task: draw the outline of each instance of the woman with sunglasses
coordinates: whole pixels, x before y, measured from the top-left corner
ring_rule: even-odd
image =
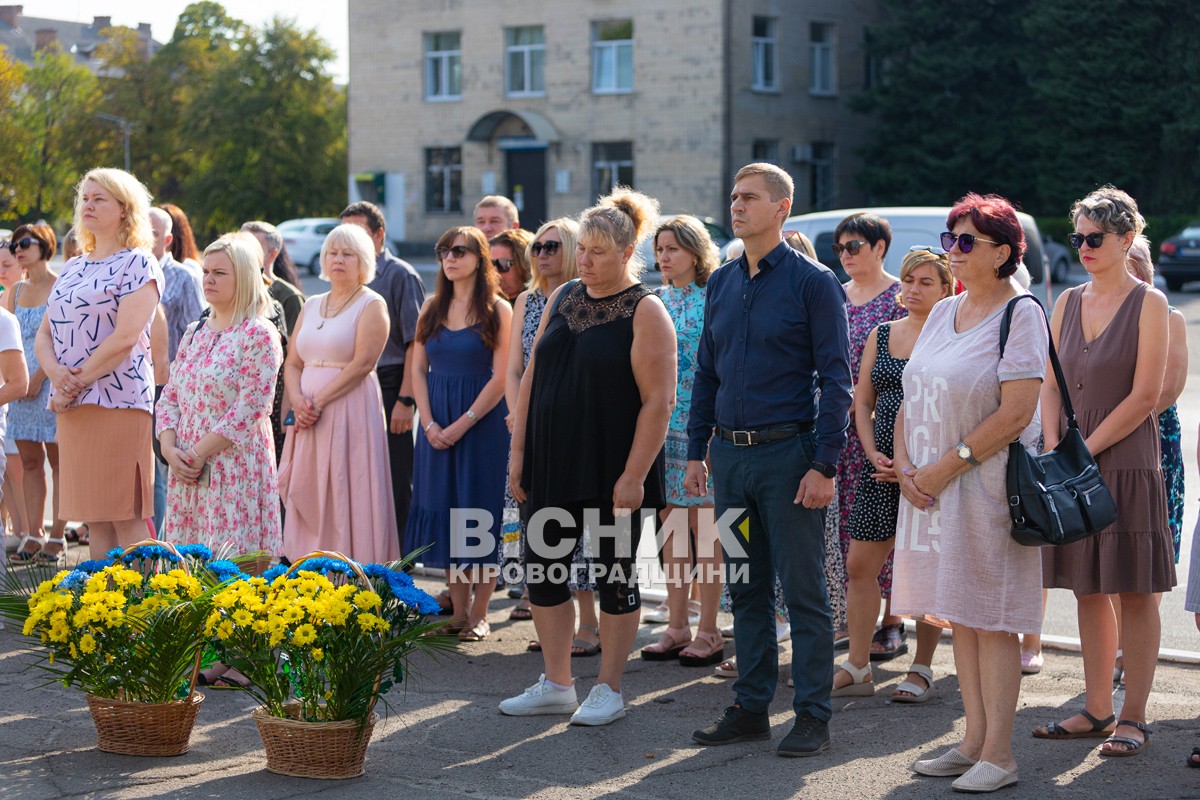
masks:
[[[931,311],[940,300],[954,294],[955,284],[947,256],[925,247],[915,247],[905,257],[900,268],[900,301],[908,313],[903,319],[879,324],[871,333],[864,348],[855,398],[857,431],[865,453],[849,523],[851,540],[846,568],[849,579],[847,598],[850,642],[848,657],[835,677],[831,696],[872,696],[875,691],[869,656],[869,637],[879,613],[880,598],[877,580],[884,562],[891,556],[895,541],[900,490],[893,465],[895,420],[903,400],[903,371]],[[894,703],[923,703],[935,695],[931,665],[942,628],[918,620],[918,649],[906,680],[891,693]]]
[[[1164,384],[1169,338],[1169,309],[1165,295],[1130,274],[1127,264],[1128,251],[1146,224],[1133,198],[1113,186],[1104,186],[1074,204],[1070,215],[1076,230],[1068,238],[1090,276],[1090,282],[1062,293],[1056,302],[1051,325],[1081,432],[1117,505],[1117,522],[1093,536],[1063,547],[1045,548],[1043,564],[1046,588],[1070,588],[1076,595],[1086,691],[1084,709],[1065,720],[1034,729],[1035,738],[1107,738],[1099,750],[1101,756],[1133,756],[1149,744],[1146,711],[1160,645],[1161,623],[1155,594],[1171,590],[1176,580],[1159,443],[1159,423],[1155,411]],[[1050,375],[1042,391],[1042,413],[1046,449],[1055,447],[1065,425],[1060,388]],[[1126,691],[1119,721],[1113,716],[1112,673],[1118,644],[1117,627],[1110,595],[1119,595]]]
[[[519,228],[510,228],[499,233],[489,241],[489,253],[498,276],[501,294],[514,306],[518,297],[528,286],[531,273],[529,257],[527,249],[534,237],[530,232]]]
[[[153,254],[148,191],[134,176],[122,170],[101,168],[88,172],[79,183],[75,205],[75,225],[84,254],[67,263],[53,286],[35,342],[35,354],[52,385],[49,406],[57,415],[61,486],[59,512],[63,518],[88,521],[95,553],[144,538],[153,509],[152,409],[154,389],[150,332],[164,277]]]
[[[903,400],[896,422],[893,467],[901,492],[895,544],[894,612],[937,624],[947,621],[952,629],[955,666],[967,721],[960,744],[937,757],[920,759],[912,767],[920,775],[955,777],[954,790],[987,793],[1018,781],[1011,739],[1021,679],[1019,633],[1041,631],[1041,557],[1035,548],[1022,547],[1013,540],[1006,494],[1007,447],[1015,440],[1032,449],[1039,434],[1038,395],[1048,358],[1048,337],[1042,312],[1034,301],[1017,303],[1012,313],[1011,335],[1001,357],[999,333],[1008,301],[1024,292],[1012,278],[1027,246],[1014,206],[1000,196],[968,194],[952,208],[942,240],[954,275],[966,290],[934,306],[903,371]]]
[[[902,318],[906,312],[899,300],[899,280],[884,270],[884,261],[892,240],[891,226],[886,219],[867,213],[856,213],[842,220],[835,229],[833,250],[850,279],[843,286],[847,298],[846,307],[850,336],[851,379],[857,382],[863,353],[869,333],[879,324]],[[850,548],[850,515],[865,458],[855,424],[855,408],[851,405],[851,426],[847,432],[847,443],[840,455],[837,477],[838,512],[840,517],[839,538],[844,564]],[[900,619],[890,613],[890,601],[885,608],[882,627],[874,633],[871,646],[871,661],[885,661],[908,652],[905,630]],[[880,594],[886,600],[891,594],[892,560],[889,554],[879,575]],[[835,631],[835,648],[848,647],[849,638],[846,631]],[[842,584],[849,585],[843,566]]]
[[[489,637],[488,604],[497,582],[497,555],[504,496],[504,469],[499,460],[509,444],[503,397],[512,310],[500,294],[498,278],[482,231],[473,227],[456,227],[443,234],[434,250],[440,264],[435,293],[426,299],[418,320],[412,359],[412,386],[423,434],[417,437],[414,459],[413,498],[404,538],[404,553],[428,548],[417,557],[425,566],[448,570],[452,617],[450,625],[464,641],[481,641]],[[485,552],[459,553],[452,538],[452,509],[482,509],[490,515],[490,527],[473,531],[488,547]]]
[[[563,217],[543,224],[533,237],[527,251],[533,267],[529,290],[519,295],[514,306],[505,384],[505,398],[509,411],[506,422],[511,432],[521,379],[531,356],[535,336],[550,295],[565,283],[578,277],[575,254],[578,224],[574,219]],[[578,605],[579,621],[577,634],[572,643],[572,657],[594,656],[599,651],[599,621],[595,605],[595,585],[589,576],[589,561],[585,542],[579,541],[573,558],[571,587]],[[524,525],[506,480],[503,531],[502,562],[520,566],[524,544]],[[514,620],[533,620],[526,588],[519,603],[510,616]],[[530,651],[540,651],[540,643],[535,640],[529,643]],[[507,569],[516,577],[524,571],[511,566]],[[509,232],[505,231],[493,240],[501,239]]]
[[[284,378],[295,422],[287,429],[278,475],[284,505],[283,551],[293,560],[315,550],[335,550],[363,563],[388,561],[400,557],[381,391],[375,369],[389,336],[390,323],[385,300],[367,286],[375,276],[377,260],[374,243],[360,226],[341,223],[328,234],[320,250],[321,278],[329,282],[331,291],[309,297],[300,312],[284,361]]]
[[[68,536],[66,521],[59,518],[59,454],[56,439],[56,418],[48,408],[51,385],[44,370],[40,367],[35,350],[36,334],[46,310],[48,299],[58,275],[49,265],[58,247],[53,229],[46,225],[23,225],[16,230],[12,247],[17,260],[26,272],[26,279],[4,294],[0,304],[15,315],[20,325],[26,360],[29,368],[29,383],[26,395],[10,404],[8,415],[8,434],[15,440],[23,475],[22,486],[25,507],[35,529],[44,516],[47,491],[45,463],[49,462],[55,488],[52,502],[53,522],[49,540],[41,551],[51,558],[61,551]],[[74,539],[87,545],[87,536],[76,534]]]

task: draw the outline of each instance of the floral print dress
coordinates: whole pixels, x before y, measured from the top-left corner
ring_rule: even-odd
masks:
[[[211,431],[234,443],[207,461],[206,474],[197,485],[181,481],[172,473],[168,483],[168,506],[164,526],[164,539],[178,543],[202,543],[215,550],[227,544],[242,553],[259,549],[276,555],[283,549],[273,435],[269,419],[277,373],[283,357],[278,333],[267,320],[255,317],[222,331],[214,331],[205,323],[194,323],[182,337],[178,354],[158,404],[156,434],[174,428],[179,448],[190,448]]]
[[[666,499],[669,504],[680,506],[714,505],[711,475],[706,494],[701,497],[691,497],[684,487],[687,465],[687,430],[694,380],[697,352],[704,319],[705,289],[692,282],[683,287],[665,286],[657,290],[675,326],[677,337],[678,372],[677,377],[676,404],[671,416],[664,446],[666,469]]]
[[[847,302],[846,306],[849,328],[851,377],[856,386],[863,353],[870,332],[881,323],[901,319],[908,314],[898,299],[900,284],[896,281],[874,298],[859,307]],[[847,432],[847,442],[840,455],[837,476],[837,490],[840,521],[840,544],[844,562],[848,553],[850,538],[850,516],[865,457],[853,420]],[[878,578],[883,598],[890,598],[892,577],[892,558],[890,554]],[[843,584],[847,580],[843,569]]]

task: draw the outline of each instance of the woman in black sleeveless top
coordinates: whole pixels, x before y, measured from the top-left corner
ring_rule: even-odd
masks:
[[[619,682],[637,631],[640,605],[635,564],[641,519],[655,519],[664,502],[662,449],[674,400],[676,346],[674,326],[659,298],[640,281],[635,244],[647,235],[657,216],[657,202],[628,190],[619,190],[582,215],[577,257],[580,280],[566,284],[550,299],[522,385],[513,431],[510,484],[514,497],[525,504],[529,515],[526,578],[546,671],[536,685],[500,704],[501,712],[513,715],[572,713],[573,724],[604,725],[624,715]],[[571,674],[571,640],[576,626],[567,579],[574,545],[586,523],[596,548],[594,570],[600,599],[602,664],[597,684],[579,708]],[[616,510],[633,510],[633,514],[616,517]]]

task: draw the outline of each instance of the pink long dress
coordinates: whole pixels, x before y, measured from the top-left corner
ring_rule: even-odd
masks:
[[[400,558],[381,393],[376,373],[372,372],[345,395],[326,405],[317,424],[304,430],[288,427],[279,472],[279,485],[286,512],[283,536],[285,552],[292,560],[318,549],[339,551],[363,563],[381,563]],[[303,321],[292,342],[304,364],[300,387],[308,398],[332,381],[353,358],[356,332],[362,312],[370,302],[384,302],[381,296],[364,287],[362,295],[338,315],[326,320],[321,313],[322,294],[306,301]]]

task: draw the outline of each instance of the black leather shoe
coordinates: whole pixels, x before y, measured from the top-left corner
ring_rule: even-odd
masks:
[[[777,755],[785,757],[805,757],[817,755],[829,749],[830,745],[830,740],[827,723],[806,715],[798,718],[791,731],[781,742],[777,750]]]
[[[745,710],[739,705],[735,704],[725,709],[723,716],[714,725],[693,732],[693,741],[698,744],[714,746],[746,741],[766,740],[770,738],[769,713],[752,713]]]

